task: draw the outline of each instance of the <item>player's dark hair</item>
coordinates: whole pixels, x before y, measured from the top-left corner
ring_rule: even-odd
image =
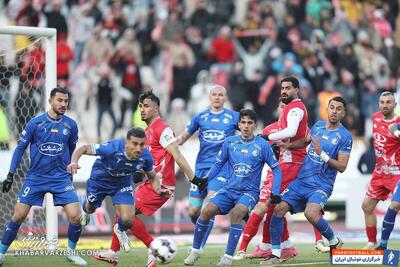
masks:
[[[255,122],[257,122],[257,115],[255,111],[251,109],[242,109],[241,111],[240,109],[239,116],[239,120],[240,120],[244,117],[248,117]]]
[[[130,129],[127,133],[126,138],[129,139],[133,136],[133,137],[142,138],[146,137],[145,132],[142,128],[138,127],[134,127]]]
[[[299,80],[295,77],[293,76],[290,76],[286,77],[281,80],[281,85],[284,82],[291,82],[293,87],[296,88],[300,88]]]
[[[343,104],[345,111],[346,109],[346,102],[343,97],[339,96],[337,96],[332,98],[328,101],[328,105],[333,101],[339,102]]]
[[[52,89],[50,95],[51,99],[52,98],[57,94],[55,93],[67,94],[69,97],[69,93],[68,90],[62,87],[56,87]]]
[[[149,99],[153,102],[157,104],[159,107],[160,105],[160,99],[151,91],[153,90],[148,90],[150,91],[147,91],[140,95],[139,100],[140,104],[141,102],[142,104],[145,99]]]

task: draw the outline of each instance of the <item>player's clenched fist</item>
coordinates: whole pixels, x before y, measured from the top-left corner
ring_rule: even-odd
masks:
[[[67,167],[67,171],[72,174],[76,174],[78,169],[80,169],[80,165],[79,167],[78,163],[75,162],[71,162]]]
[[[7,176],[6,180],[3,181],[2,188],[2,192],[4,193],[9,192],[10,188],[11,189],[13,182],[14,173],[10,172],[9,172]]]

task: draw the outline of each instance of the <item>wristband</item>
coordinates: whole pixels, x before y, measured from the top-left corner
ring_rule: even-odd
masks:
[[[394,134],[396,137],[400,137],[400,130],[396,130],[395,129]]]
[[[328,154],[324,151],[322,151],[320,155],[320,157],[326,164],[328,162],[330,158]]]

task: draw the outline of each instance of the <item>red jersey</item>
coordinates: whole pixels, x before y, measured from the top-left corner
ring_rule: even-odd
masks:
[[[285,129],[288,125],[287,120],[288,114],[291,112],[296,112],[297,108],[303,111],[303,116],[299,124],[296,134],[291,138],[281,141],[288,142],[293,142],[302,138],[306,137],[308,125],[307,126],[308,116],[307,111],[304,105],[300,99],[295,99],[289,103],[284,106],[283,111],[280,116],[278,121],[279,125],[279,130]],[[297,163],[302,164],[307,153],[306,151],[306,147],[301,148],[281,149],[279,163]]]
[[[265,134],[270,134],[278,131],[279,129],[279,124],[278,122],[274,122],[274,123],[268,125],[263,129],[262,133]],[[271,140],[270,143],[272,142]]]
[[[162,177],[162,185],[173,190],[176,184],[175,169],[175,162],[173,156],[166,151],[165,148],[176,140],[175,135],[172,129],[159,117],[149,125],[145,130],[146,134],[146,147],[150,152],[154,159],[154,168],[156,173]]]
[[[391,124],[400,123],[400,117],[396,116],[390,121],[385,120],[381,112],[377,112],[372,115],[373,127],[373,145],[375,152],[376,162],[374,172],[375,174],[400,175],[400,139],[394,136],[393,134],[389,132],[388,128]]]

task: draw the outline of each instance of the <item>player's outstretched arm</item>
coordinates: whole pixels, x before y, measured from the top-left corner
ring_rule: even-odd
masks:
[[[191,182],[192,179],[193,181],[194,175],[193,170],[192,170],[187,161],[180,151],[177,142],[174,142],[165,147],[165,148],[168,153],[172,155],[175,161],[185,174]]]
[[[149,180],[155,192],[159,194],[161,193],[161,182],[159,181],[162,179],[158,176],[154,170],[151,171],[146,173]]]
[[[68,172],[72,174],[76,174],[78,169],[81,167],[78,164],[78,162],[80,158],[83,154],[90,155],[94,155],[92,147],[92,145],[84,145],[76,149],[75,149],[71,157],[71,163],[68,165],[67,170]]]
[[[191,134],[186,130],[185,130],[180,134],[179,134],[176,138],[178,145],[182,145],[193,135]]]

